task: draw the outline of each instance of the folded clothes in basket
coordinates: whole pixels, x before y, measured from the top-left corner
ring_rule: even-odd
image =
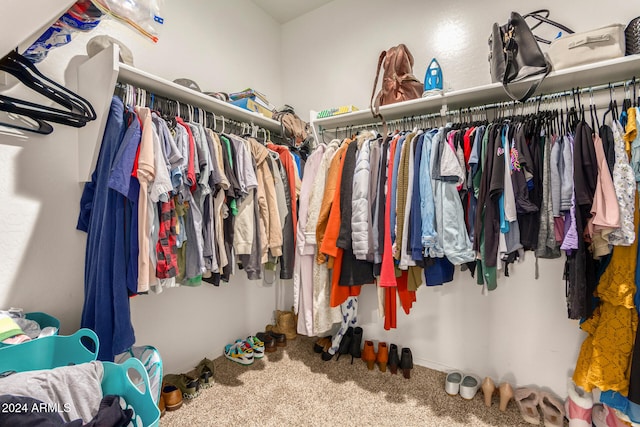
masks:
[[[25,334],[20,327],[13,318],[8,316],[9,315],[0,314],[0,342],[18,335]]]
[[[101,386],[104,370],[102,363],[97,361],[45,370],[38,370],[15,373],[0,379],[0,388],[3,394],[30,397],[37,399],[58,408],[63,419],[68,422],[81,418],[85,423],[91,421],[97,414],[103,394]]]
[[[134,412],[130,409],[122,409],[119,402],[121,397],[114,395],[105,396],[100,403],[98,412],[94,418],[86,424],[80,418],[68,423],[64,421],[55,407],[32,397],[28,397],[9,395],[0,395],[0,405],[8,410],[0,412],[0,426],[16,426],[79,427],[119,427],[129,425]]]

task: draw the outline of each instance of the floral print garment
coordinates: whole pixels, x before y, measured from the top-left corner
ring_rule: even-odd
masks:
[[[625,149],[625,143],[623,139],[623,130],[621,125],[618,121],[614,121],[613,127],[615,158],[615,163],[613,171],[613,181],[620,212],[620,221],[621,227],[610,234],[608,238],[610,244],[614,245],[629,246],[635,241],[634,216],[634,201],[636,185],[635,176]]]

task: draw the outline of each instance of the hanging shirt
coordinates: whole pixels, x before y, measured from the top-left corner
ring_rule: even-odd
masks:
[[[113,361],[115,355],[123,352],[134,344],[135,338],[130,316],[130,309],[127,288],[124,231],[124,211],[116,209],[122,205],[122,195],[107,187],[113,162],[125,135],[124,106],[119,98],[113,97],[96,167],[89,182],[85,184],[80,203],[80,213],[76,229],[87,232],[84,281],[85,287],[81,326],[94,330],[100,341],[98,360]],[[135,127],[129,135],[135,137]]]

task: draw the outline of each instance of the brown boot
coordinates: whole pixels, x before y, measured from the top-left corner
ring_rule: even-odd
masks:
[[[379,342],[378,345],[378,350],[376,359],[376,363],[377,363],[381,372],[386,372],[386,369],[388,361],[388,348],[386,342]]]
[[[362,351],[362,360],[366,362],[369,370],[373,370],[375,364],[376,358],[376,354],[374,348],[374,343],[369,340],[365,340],[364,347]]]
[[[278,309],[276,316],[276,325],[267,325],[266,330],[275,332],[285,334],[287,340],[292,340],[297,337],[296,328],[296,324],[294,318],[294,313],[291,311],[279,311]]]

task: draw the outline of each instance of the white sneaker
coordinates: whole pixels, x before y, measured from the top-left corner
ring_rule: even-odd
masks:
[[[465,375],[462,380],[460,384],[460,388],[459,390],[460,396],[468,400],[470,400],[474,398],[477,392],[481,385],[480,378],[474,375]]]
[[[445,381],[445,391],[450,395],[457,395],[460,389],[460,385],[464,376],[462,372],[454,371],[447,374]]]
[[[243,348],[243,344],[239,343],[235,343],[226,345],[224,352],[226,358],[234,362],[244,365],[249,365],[253,363],[254,359],[254,355],[252,350],[250,349]]]

